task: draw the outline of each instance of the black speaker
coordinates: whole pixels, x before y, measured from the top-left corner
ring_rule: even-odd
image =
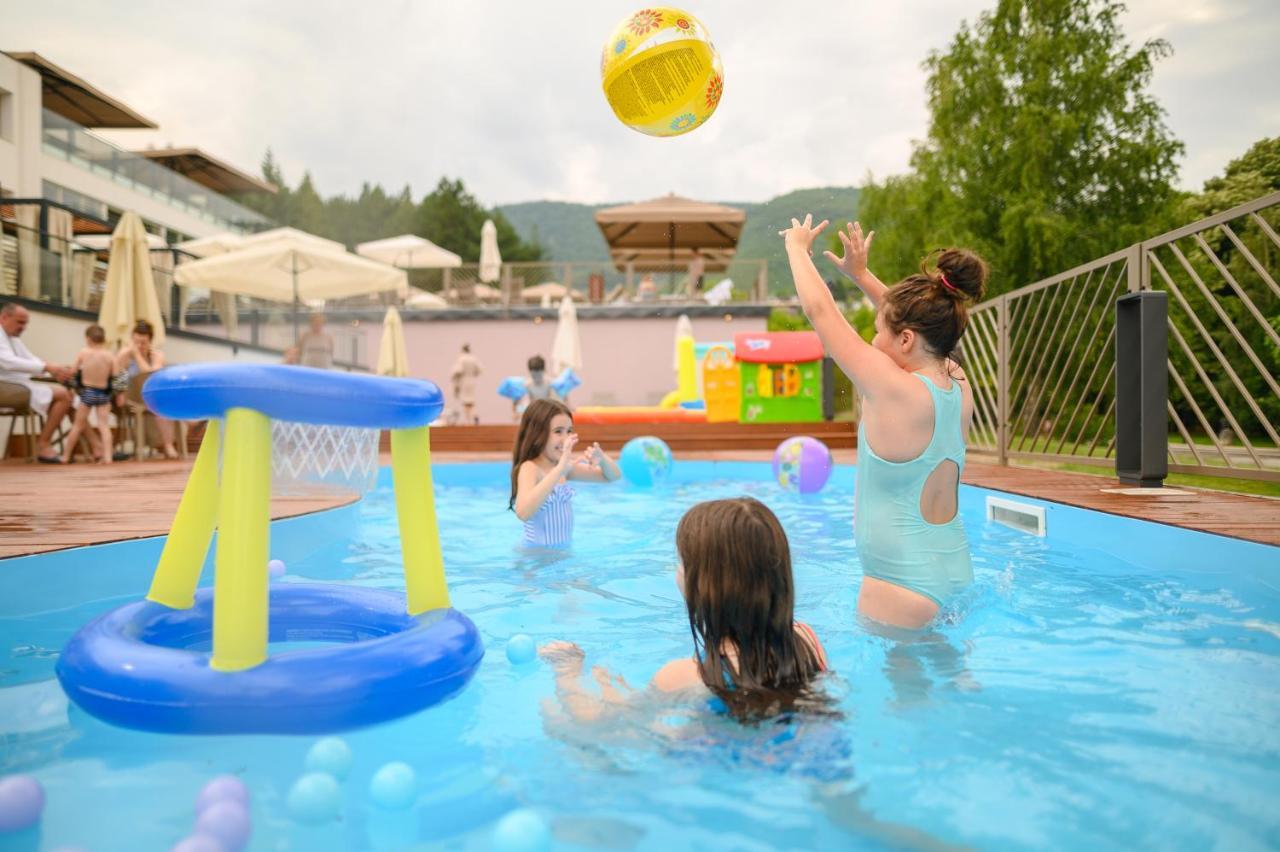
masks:
[[[1122,295],[1116,302],[1116,341],[1115,418],[1116,474],[1123,484],[1159,488],[1168,474],[1168,304],[1165,292],[1144,291]]]

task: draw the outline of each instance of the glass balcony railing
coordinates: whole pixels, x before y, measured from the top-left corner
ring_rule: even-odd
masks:
[[[47,109],[43,111],[43,150],[50,155],[67,161],[177,209],[204,219],[228,230],[245,231],[270,222],[266,217],[178,173],[157,164],[146,158],[121,149],[91,134],[83,127]]]

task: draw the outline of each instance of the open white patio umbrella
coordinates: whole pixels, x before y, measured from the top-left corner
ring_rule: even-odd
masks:
[[[154,329],[153,343],[157,348],[163,344],[165,327],[154,285],[147,234],[139,216],[134,211],[126,211],[113,231],[105,291],[102,296],[98,320],[105,332],[108,346],[128,339],[137,320],[147,320]]]
[[[250,248],[280,241],[295,243],[299,241],[308,241],[335,252],[346,252],[346,246],[341,243],[290,227],[282,227],[257,233],[244,237],[241,244],[241,248]]]
[[[583,364],[581,341],[576,306],[572,299],[565,297],[560,302],[556,331],[551,351],[551,363],[552,373],[558,376],[566,367],[581,371]]]
[[[541,301],[545,298],[556,300],[567,297],[572,298],[573,293],[563,285],[557,282],[547,282],[521,289],[521,299],[527,302],[534,302]]]
[[[192,239],[176,244],[175,248],[201,259],[222,254],[242,248],[245,240],[242,236],[228,232],[221,232],[216,234]],[[223,324],[229,338],[234,338],[238,328],[238,308],[235,295],[228,293],[210,293],[210,300]],[[187,298],[187,288],[182,287],[180,293],[179,316],[179,325],[185,328],[185,313]]]
[[[460,256],[416,235],[407,234],[379,240],[361,243],[356,246],[356,253],[374,260],[405,269],[428,269],[457,268],[463,264]]]
[[[334,251],[310,239],[288,236],[269,241],[264,244],[181,265],[176,271],[175,278],[179,284],[292,304],[295,337],[298,331],[298,309],[303,300],[334,299],[389,291],[408,292],[407,276],[403,270],[343,251]]]
[[[395,307],[390,306],[384,318],[383,328],[376,370],[377,375],[400,377],[408,377],[408,363],[401,317]]]
[[[485,220],[481,230],[481,243],[479,259],[479,280],[484,283],[492,283],[499,280],[501,272],[501,258],[498,246],[496,227],[492,220]]]
[[[405,301],[405,306],[411,308],[426,310],[442,309],[448,307],[448,302],[440,296],[434,293],[423,290],[412,290],[410,295]]]

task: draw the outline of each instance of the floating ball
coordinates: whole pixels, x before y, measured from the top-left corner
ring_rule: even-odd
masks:
[[[276,578],[284,576],[286,569],[286,565],[284,561],[277,559],[273,559],[268,562],[268,568],[269,576]]]
[[[229,801],[235,802],[247,808],[250,801],[250,796],[247,786],[237,777],[233,775],[222,775],[216,777],[204,785],[197,797],[195,804],[195,810],[197,817],[211,806],[219,802]]]
[[[534,810],[523,808],[512,811],[500,819],[494,829],[491,840],[491,848],[497,852],[541,852],[550,848],[551,838],[549,829],[544,819]]]
[[[22,830],[34,825],[40,820],[45,804],[45,793],[39,781],[32,776],[23,774],[0,777],[0,832],[9,832]]]
[[[336,737],[328,737],[320,740],[313,745],[306,755],[304,766],[307,771],[326,773],[339,780],[346,778],[352,763],[352,752],[345,741]]]
[[[287,797],[287,806],[290,816],[296,821],[304,824],[317,825],[330,821],[336,816],[341,804],[341,790],[336,779],[327,773],[313,772],[304,775],[297,780],[291,788]]]
[[[773,457],[773,470],[775,478],[784,489],[805,494],[818,492],[826,485],[832,471],[833,461],[829,448],[822,442],[809,436],[799,436],[784,440],[778,447]]]
[[[601,57],[602,86],[607,100],[615,115],[622,123],[644,134],[663,137],[683,134],[705,123],[717,108],[723,89],[723,71],[719,56],[702,21],[684,11],[669,7],[651,7],[637,11],[621,21],[607,39]]]
[[[619,465],[625,478],[633,484],[646,487],[661,484],[670,474],[673,462],[671,450],[662,439],[652,436],[643,436],[632,439],[625,444],[620,454]]]
[[[510,638],[507,644],[506,653],[508,660],[515,665],[523,665],[533,660],[536,656],[537,651],[536,644],[532,638],[525,634],[516,634]]]
[[[200,814],[195,823],[194,836],[206,835],[214,839],[228,852],[240,852],[247,844],[252,831],[251,819],[247,808],[242,804],[234,801],[224,800],[213,804]]]
[[[401,762],[392,762],[381,767],[373,776],[369,785],[369,797],[378,806],[388,810],[402,810],[413,804],[417,797],[416,774],[408,764]]]
[[[228,852],[217,839],[205,834],[193,834],[181,840],[171,848],[169,852]]]

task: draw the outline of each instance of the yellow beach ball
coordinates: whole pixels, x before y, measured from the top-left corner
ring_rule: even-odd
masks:
[[[638,131],[652,136],[673,136],[685,133],[703,124],[715,111],[723,91],[723,72],[719,56],[703,23],[685,11],[670,7],[652,7],[639,10],[619,23],[604,46],[600,66],[604,93],[614,113],[621,122]]]

